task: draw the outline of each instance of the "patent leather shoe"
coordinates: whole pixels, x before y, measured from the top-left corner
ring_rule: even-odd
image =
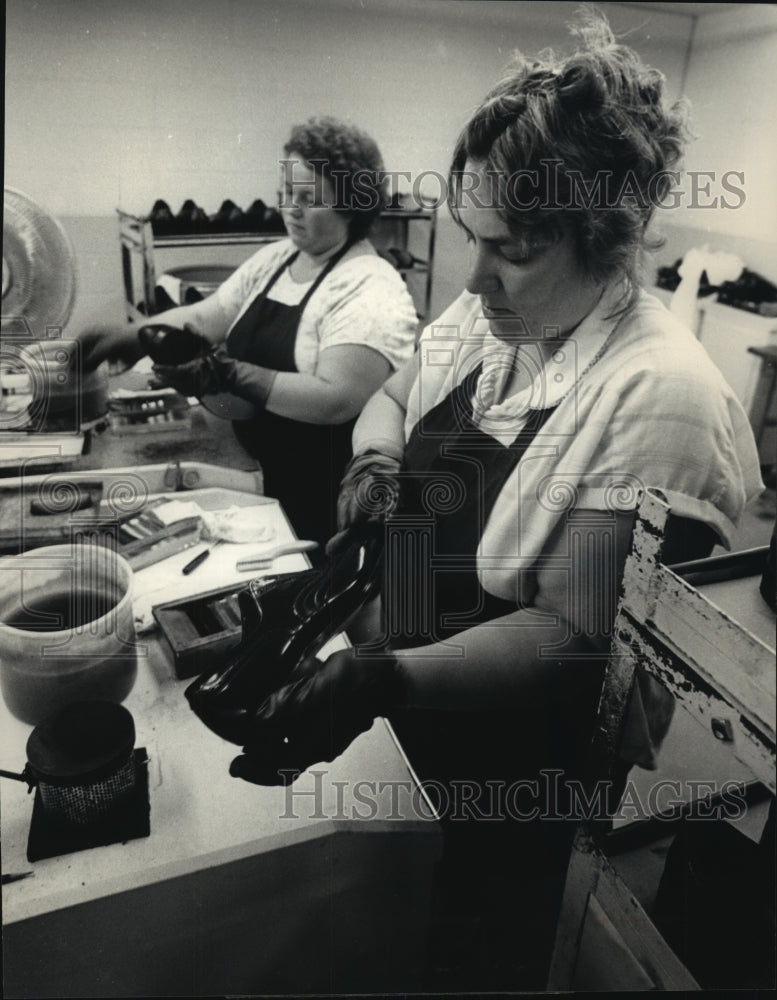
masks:
[[[287,681],[298,664],[315,654],[330,639],[345,630],[367,601],[378,593],[383,551],[383,531],[370,525],[327,567],[253,580],[238,598],[242,619],[242,638],[238,645],[226,653],[223,661],[199,676],[184,692],[190,707],[205,725],[221,737],[240,746],[250,742],[252,722],[265,699]]]

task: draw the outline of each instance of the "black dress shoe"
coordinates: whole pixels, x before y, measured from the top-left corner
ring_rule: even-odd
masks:
[[[281,213],[275,209],[271,208],[267,208],[264,214],[263,225],[263,231],[270,233],[281,233],[285,232],[285,226]]]
[[[163,199],[156,200],[148,217],[151,224],[154,235],[162,236],[173,234],[176,230],[176,222],[172,211],[169,206]]]
[[[264,221],[267,210],[267,207],[261,199],[256,199],[245,213],[245,221],[249,232],[254,233],[260,233],[265,231],[264,225]]]
[[[415,259],[409,252],[401,248],[391,247],[386,252],[386,256],[398,270],[406,270],[413,267]]]
[[[239,644],[225,653],[222,662],[199,676],[184,692],[191,708],[204,724],[219,736],[240,746],[248,742],[254,713],[267,696],[284,684],[301,661],[316,654],[327,641],[344,630],[368,600],[377,594],[382,563],[383,529],[371,526],[327,567],[254,580],[238,596],[242,619],[243,634]]]
[[[240,232],[244,231],[245,223],[245,219],[243,211],[231,200],[227,199],[222,204],[218,211],[210,220],[210,230],[215,233],[227,233]]]
[[[762,304],[777,302],[777,286],[759,274],[745,268],[736,280],[723,282],[719,288],[718,297],[719,302],[741,309],[755,313],[759,312],[759,308]]]
[[[185,291],[183,298],[183,304],[188,305],[202,301],[205,297],[199,289],[193,286],[188,286]]]
[[[192,199],[187,199],[176,217],[177,233],[184,235],[190,235],[203,233],[208,231],[209,227],[209,221],[207,216],[203,209],[198,206]]]
[[[160,313],[175,308],[179,305],[168,293],[161,285],[156,285],[154,291],[154,313]]]
[[[385,206],[386,210],[395,211],[403,210],[406,206],[404,196],[398,192],[394,192],[388,200]]]
[[[177,328],[168,324],[151,322],[139,328],[138,335],[148,355],[155,364],[168,365],[181,365],[210,353],[211,345],[204,337],[190,330]]]

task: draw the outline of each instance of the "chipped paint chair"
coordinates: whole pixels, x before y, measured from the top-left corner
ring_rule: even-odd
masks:
[[[612,775],[631,691],[638,671],[646,671],[673,695],[676,704],[733,756],[769,798],[775,792],[775,656],[773,640],[762,641],[746,623],[751,612],[766,618],[767,634],[773,635],[773,615],[758,590],[768,547],[670,567],[661,564],[661,548],[669,507],[661,493],[648,490],[641,504],[629,557],[626,562],[611,647],[586,774],[588,789]],[[547,986],[549,990],[699,990],[700,984],[670,946],[616,869],[615,859],[607,855],[612,823],[605,817],[579,823],[569,861]],[[743,615],[735,617],[716,606],[720,596],[710,597],[715,580],[744,590]]]

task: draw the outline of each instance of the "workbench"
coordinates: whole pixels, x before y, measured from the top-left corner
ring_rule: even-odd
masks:
[[[182,693],[189,681],[176,678],[169,650],[155,631],[140,636],[138,680],[124,703],[136,720],[136,747],[147,750],[151,835],[29,863],[26,854],[33,800],[22,782],[2,781],[2,872],[33,874],[3,886],[4,995],[8,997],[196,996],[269,993],[413,992],[421,989],[433,871],[441,849],[437,820],[387,723],[380,719],[335,762],[314,767],[286,789],[260,787],[229,777],[229,765],[240,749],[212,734],[191,711]],[[25,745],[32,728],[17,720],[0,704],[2,767],[18,771],[25,763]],[[223,545],[187,579],[208,591],[232,574],[241,545]],[[107,454],[127,468],[138,468],[138,455],[164,442],[149,434],[146,440],[103,437],[104,451],[90,451],[98,469]],[[163,580],[175,578],[195,550],[186,550],[143,572]],[[306,567],[303,555],[284,555],[272,566],[275,573]],[[278,507],[275,543],[294,536]],[[173,449],[167,458],[198,460],[209,453],[195,448],[187,454]],[[224,487],[230,486],[230,469],[224,469]],[[164,599],[176,597],[167,586]],[[328,648],[345,643],[340,636]]]
[[[108,413],[66,432],[49,431],[45,433],[9,433],[6,426],[0,427],[0,477],[14,477],[24,473],[63,470],[79,471],[174,462],[183,460],[221,466],[228,470],[236,469],[259,472],[258,482],[261,488],[260,464],[238,444],[230,423],[211,414],[193,398],[184,421],[166,426],[149,424],[144,433],[122,434],[111,426]],[[150,359],[144,357],[135,367],[107,378],[108,392],[146,390],[153,376]]]

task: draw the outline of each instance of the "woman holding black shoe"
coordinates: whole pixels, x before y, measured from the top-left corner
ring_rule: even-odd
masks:
[[[326,116],[295,127],[284,149],[280,207],[289,238],[264,246],[205,300],[156,315],[152,325],[184,329],[204,339],[203,355],[182,364],[156,364],[155,373],[166,384],[198,398],[215,414],[231,422],[241,446],[261,463],[267,495],[279,499],[297,535],[324,543],[334,533],[337,489],[350,455],[353,423],[367,400],[416,350],[417,317],[412,300],[398,272],[379,256],[366,236],[384,204],[384,175],[382,158],[374,141],[360,129]],[[138,337],[134,328],[86,330],[81,336],[87,369],[108,357],[134,363],[148,351],[155,357],[155,336]]]
[[[423,334],[418,353],[369,400],[354,430],[354,454],[340,497],[342,535],[329,547],[336,550],[364,522],[385,517],[385,580],[380,621],[363,623],[358,647],[299,664],[290,680],[253,708],[243,754],[232,763],[232,774],[249,781],[274,784],[342,752],[378,716],[386,716],[442,815],[446,850],[436,902],[433,989],[496,990],[542,988],[571,835],[581,806],[573,794],[591,734],[623,567],[642,490],[657,487],[673,509],[663,549],[667,562],[706,557],[717,542],[728,546],[743,508],[761,489],[757,454],[747,415],[693,333],[640,286],[640,258],[656,204],[668,194],[686,136],[685,105],[664,102],[663,76],[614,39],[604,18],[593,13],[576,26],[579,44],[569,57],[519,58],[513,71],[489,93],[459,136],[449,174],[449,206],[472,250],[467,289]],[[618,787],[633,763],[652,769],[672,711],[658,686],[641,677],[631,694]]]

